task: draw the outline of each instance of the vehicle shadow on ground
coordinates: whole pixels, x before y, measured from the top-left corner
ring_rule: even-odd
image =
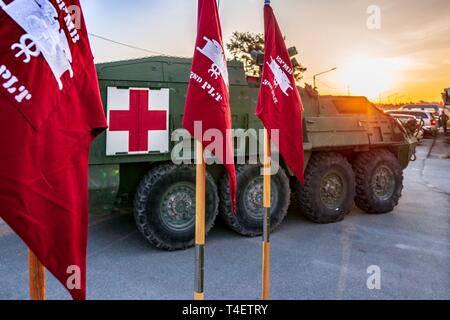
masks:
[[[89,232],[89,250],[88,257],[91,258],[99,255],[104,252],[122,244],[127,243],[129,253],[144,253],[167,252],[156,248],[146,241],[137,229],[131,208],[127,209],[113,210],[110,213],[90,215]],[[228,228],[221,216],[218,215],[214,226],[207,236],[207,241],[215,242],[217,240],[226,238],[243,239],[252,239],[240,235]],[[288,223],[290,228],[296,228],[300,225],[316,225],[301,215],[301,210],[297,203],[293,200],[289,208],[289,212],[287,218],[283,223],[274,233],[281,232]]]

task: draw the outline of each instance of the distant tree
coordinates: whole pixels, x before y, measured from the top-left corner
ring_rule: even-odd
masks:
[[[229,42],[226,46],[233,58],[234,59],[240,61],[244,64],[244,68],[247,75],[255,76],[259,76],[259,67],[251,56],[251,52],[255,50],[258,51],[264,51],[264,35],[260,33],[255,34],[248,32],[234,32]]]
[[[299,63],[299,65],[294,65],[294,77],[296,81],[301,81],[303,78],[304,73],[308,70],[308,69]]]
[[[264,36],[262,33],[238,32],[234,32],[230,40],[226,46],[230,53],[233,59],[240,61],[244,64],[244,68],[247,75],[254,76],[259,76],[260,69],[255,60],[252,58],[251,53],[253,51],[259,51],[264,52]],[[303,77],[304,72],[308,70],[299,63],[296,65],[294,65],[294,76],[297,82],[304,78]]]

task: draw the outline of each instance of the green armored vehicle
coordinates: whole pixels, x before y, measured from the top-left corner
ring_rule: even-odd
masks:
[[[153,57],[141,59],[99,64],[97,68],[102,97],[110,129],[96,140],[92,148],[90,162],[90,200],[91,212],[98,210],[110,210],[113,204],[116,208],[133,206],[137,228],[151,244],[166,250],[184,249],[194,244],[195,224],[195,166],[191,164],[173,164],[175,151],[180,142],[180,131],[191,63],[191,59],[168,57]],[[280,158],[280,168],[272,180],[272,229],[277,228],[286,217],[292,193],[297,194],[302,214],[316,223],[330,223],[340,221],[352,210],[354,203],[367,213],[379,214],[392,211],[400,199],[403,186],[403,171],[415,154],[416,140],[394,119],[379,110],[364,97],[318,96],[316,91],[307,85],[307,89],[299,88],[305,108],[304,117],[305,184],[301,186]],[[245,161],[255,156],[246,143],[248,135],[236,144],[241,152],[237,168],[238,186],[236,215],[232,214],[227,179],[224,168],[218,164],[208,166],[206,201],[207,230],[211,230],[219,213],[230,228],[245,236],[255,236],[262,233],[262,200],[263,182],[258,162]],[[262,124],[254,114],[260,84],[248,79],[240,62],[233,61],[228,64],[233,125],[237,132],[262,129]],[[191,140],[183,141],[191,146]]]

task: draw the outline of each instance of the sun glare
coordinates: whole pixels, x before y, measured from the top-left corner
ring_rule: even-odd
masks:
[[[378,99],[382,94],[392,90],[399,79],[399,71],[408,65],[408,61],[403,58],[379,58],[361,57],[353,57],[347,64],[343,66],[340,73],[341,77],[340,81],[347,84],[352,95],[357,95],[366,96],[370,99]]]

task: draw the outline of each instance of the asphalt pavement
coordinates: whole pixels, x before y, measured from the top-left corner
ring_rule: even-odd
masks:
[[[433,145],[433,140],[427,139],[418,148],[418,159],[408,167],[405,173],[405,186],[399,206],[391,213],[384,215],[367,215],[356,209],[341,223],[326,225],[316,225],[299,216],[297,207],[292,206],[286,221],[272,236],[271,299],[450,299],[450,158],[450,149],[441,136]],[[192,299],[194,287],[194,249],[176,252],[166,252],[158,250],[147,244],[136,230],[132,216],[127,213],[91,217],[89,231],[88,280],[88,299]],[[261,279],[261,239],[241,237],[229,230],[219,222],[208,236],[206,250],[206,284],[205,295],[207,299],[258,299],[260,295]],[[0,299],[28,299],[27,249],[16,235],[0,220]],[[52,276],[48,274],[47,293],[49,299],[69,299],[69,295]],[[379,289],[369,289],[367,285],[373,270],[379,270]]]

